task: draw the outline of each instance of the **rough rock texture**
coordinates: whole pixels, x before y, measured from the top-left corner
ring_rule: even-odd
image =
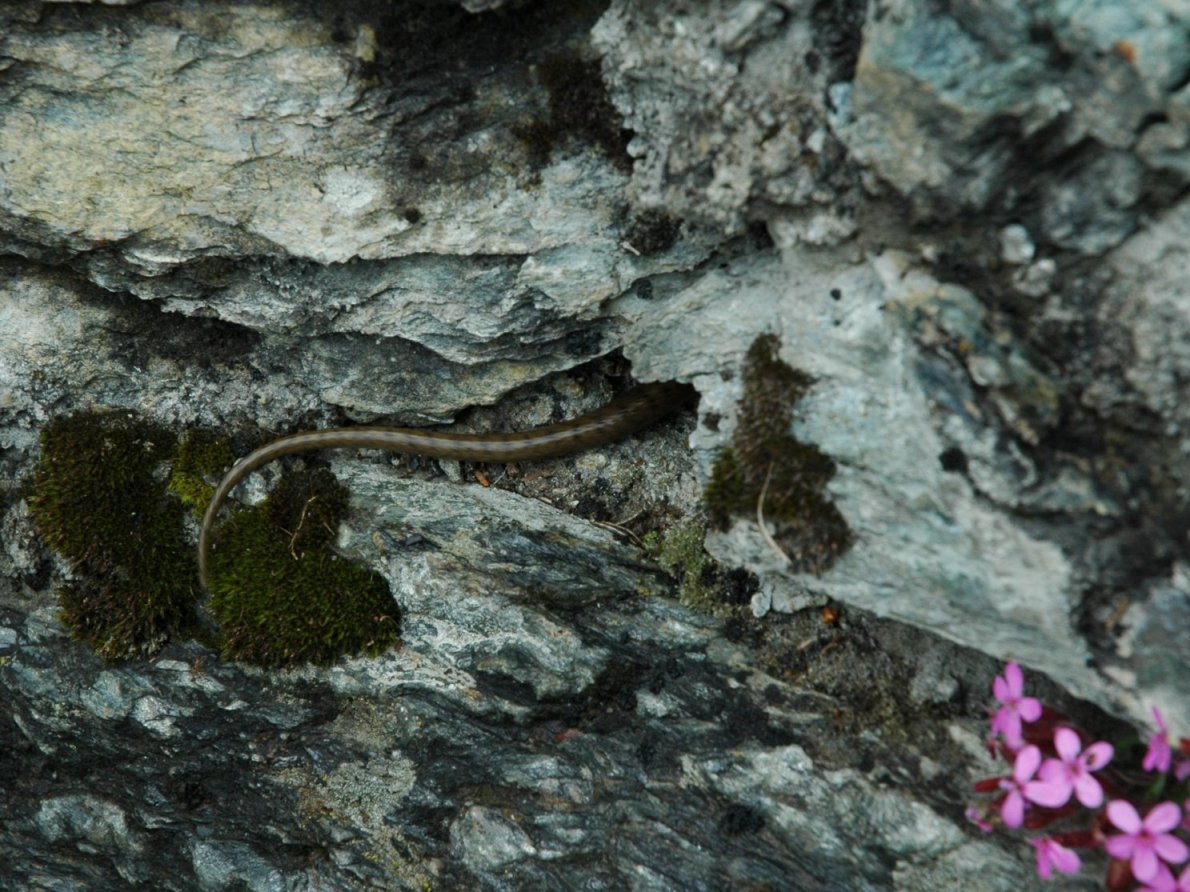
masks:
[[[448,3],[23,3],[0,5],[0,774],[0,888],[398,889],[447,888],[1018,890],[1035,883],[1030,850],[964,821],[971,780],[994,772],[981,745],[988,685],[1003,660],[1020,660],[1038,693],[1105,735],[1147,723],[1153,704],[1190,736],[1190,85],[1190,29],[1179,4],[962,2]],[[211,427],[241,445],[302,427],[376,420],[500,430],[554,421],[604,402],[626,371],[641,379],[693,382],[701,404],[645,434],[573,459],[485,472],[368,455],[330,457],[353,502],[337,548],[385,577],[403,621],[400,649],[274,673],[226,661],[201,641],[172,641],[154,659],[104,665],[57,622],[55,589],[71,572],[33,531],[26,485],[46,422],[81,409],[126,408],[173,429]],[[782,359],[813,379],[790,432],[834,461],[828,490],[855,542],[822,576],[794,573],[752,516],[706,536],[719,566],[670,578],[638,543],[704,517],[703,489],[737,425],[744,355],[760,334],[776,334]],[[691,609],[687,584],[714,581],[713,611]],[[260,499],[276,468],[252,476],[244,500]]]

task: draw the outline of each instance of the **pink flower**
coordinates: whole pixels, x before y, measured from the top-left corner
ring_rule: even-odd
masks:
[[[1147,772],[1157,771],[1161,773],[1169,772],[1172,761],[1172,755],[1169,743],[1168,729],[1159,708],[1153,707],[1152,712],[1159,730],[1156,734],[1150,736],[1146,753],[1142,765],[1143,769]]]
[[[1005,666],[1003,675],[995,678],[992,692],[1001,705],[991,718],[991,733],[993,737],[998,733],[1002,734],[1007,744],[1015,747],[1021,743],[1022,722],[1034,722],[1043,714],[1040,701],[1032,697],[1023,697],[1023,672],[1018,664],[1011,662]]]
[[[1190,868],[1185,869],[1176,880],[1168,868],[1163,863],[1159,868],[1157,876],[1139,891],[1142,892],[1190,892]]]
[[[1021,749],[1015,758],[1012,776],[1000,779],[999,788],[1008,792],[1001,803],[1001,815],[1005,825],[1011,828],[1019,828],[1022,824],[1027,800],[1037,802],[1036,791],[1040,784],[1032,780],[1041,762],[1040,750],[1036,746],[1030,745]]]
[[[994,827],[978,809],[971,807],[966,810],[965,814],[966,818],[977,826],[985,833],[989,833],[993,831]]]
[[[1133,875],[1139,882],[1148,883],[1158,877],[1162,860],[1172,864],[1180,864],[1190,856],[1186,844],[1168,832],[1178,826],[1181,816],[1180,808],[1173,802],[1162,802],[1153,807],[1142,821],[1133,805],[1125,800],[1113,800],[1106,806],[1107,819],[1124,834],[1108,837],[1105,841],[1105,848],[1113,857],[1129,861]]]
[[[1048,807],[1059,807],[1066,804],[1073,792],[1081,804],[1088,808],[1098,808],[1103,800],[1103,790],[1098,780],[1092,776],[1092,772],[1102,769],[1111,761],[1114,751],[1111,745],[1102,741],[1094,743],[1081,753],[1081,742],[1077,733],[1070,728],[1060,727],[1054,733],[1054,746],[1059,758],[1047,759],[1041,767],[1039,775],[1040,781],[1034,791],[1033,801]]]
[[[1036,849],[1037,865],[1037,871],[1040,877],[1049,880],[1054,869],[1067,874],[1075,874],[1081,869],[1081,861],[1077,853],[1070,849],[1049,838],[1035,838],[1027,841]]]

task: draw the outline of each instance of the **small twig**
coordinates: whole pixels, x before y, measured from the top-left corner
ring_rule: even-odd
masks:
[[[768,530],[764,515],[763,508],[773,468],[773,461],[770,460],[763,485],[758,496],[757,507],[757,521],[761,534],[769,546],[788,563],[793,564],[788,555],[778,544]]]
[[[304,505],[297,525],[291,536],[289,547],[291,555],[295,561],[300,561],[301,557],[296,550],[296,540],[305,522],[308,510],[312,502],[316,500],[319,496],[313,496],[308,499]],[[327,524],[328,531],[335,532]]]
[[[630,515],[617,521],[611,522],[616,526],[623,526],[637,519],[644,513],[643,509],[639,509]]]
[[[591,522],[598,527],[605,528],[628,537],[637,547],[644,548],[644,543],[640,538],[628,528],[616,522],[595,520]]]
[[[1124,596],[1115,606],[1112,612],[1103,624],[1106,631],[1112,632],[1122,619],[1131,606],[1131,600]]]

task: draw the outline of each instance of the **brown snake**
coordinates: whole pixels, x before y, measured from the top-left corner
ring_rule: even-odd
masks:
[[[208,557],[212,530],[217,514],[234,487],[255,469],[282,456],[303,451],[344,448],[371,448],[464,461],[507,462],[561,457],[612,442],[649,425],[686,405],[693,392],[687,385],[669,382],[641,385],[599,409],[568,421],[506,434],[486,434],[428,431],[411,428],[365,426],[302,432],[284,436],[258,448],[239,460],[220,481],[207,507],[201,525],[198,547],[199,577],[204,590],[208,590]]]

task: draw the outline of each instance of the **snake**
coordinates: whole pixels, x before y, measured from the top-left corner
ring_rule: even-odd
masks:
[[[208,561],[213,530],[217,516],[232,490],[251,472],[280,457],[306,451],[352,448],[384,450],[443,459],[479,462],[514,462],[557,458],[603,446],[649,426],[686,405],[694,394],[690,386],[673,381],[639,385],[602,407],[564,422],[508,433],[472,433],[370,425],[306,431],[280,437],[248,453],[231,467],[217,485],[203,516],[198,543],[199,578],[203,589],[209,592]]]

